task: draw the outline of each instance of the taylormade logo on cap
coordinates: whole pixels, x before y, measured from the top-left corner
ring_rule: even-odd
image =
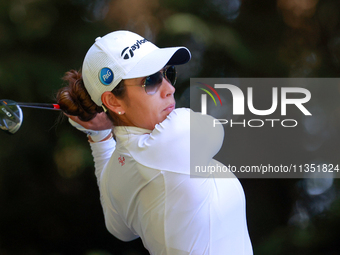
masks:
[[[99,73],[99,78],[102,84],[106,85],[107,86],[111,84],[114,78],[114,74],[113,74],[112,70],[106,67],[104,68],[102,68]]]
[[[122,53],[121,51],[121,57],[122,55],[123,59],[129,59],[133,57],[134,55],[133,51],[138,50],[136,49],[140,49],[140,46],[144,43],[148,42],[148,40],[144,38],[145,39],[139,40],[137,40],[137,42],[131,46],[129,46],[123,49]],[[127,53],[128,48],[129,50]]]

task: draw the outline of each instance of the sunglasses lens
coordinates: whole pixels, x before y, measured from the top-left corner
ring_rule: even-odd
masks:
[[[151,95],[156,93],[159,87],[162,83],[163,75],[159,72],[156,73],[147,77],[144,84],[145,84],[145,90],[147,94]]]
[[[175,67],[176,66],[172,66],[168,67],[165,71],[165,78],[174,86],[176,82],[177,77],[177,73]]]
[[[175,85],[177,75],[176,71],[175,66],[171,66],[167,68],[166,68],[163,72],[161,71],[147,77],[144,84],[145,86],[145,90],[147,94],[152,95],[156,93],[159,87],[162,83],[163,77],[169,81],[172,85]]]

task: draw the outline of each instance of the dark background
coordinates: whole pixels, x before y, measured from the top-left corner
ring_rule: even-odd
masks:
[[[184,92],[189,86],[189,79],[195,77],[338,77],[340,70],[340,3],[335,0],[229,0],[111,0],[0,0],[0,98],[26,102],[54,102],[55,93],[62,85],[61,76],[70,69],[79,69],[86,52],[97,37],[118,29],[127,29],[141,34],[161,47],[184,45],[192,51],[193,59],[186,65],[178,68],[179,74],[177,92],[178,106],[189,106],[189,100]],[[17,134],[11,136],[0,132],[0,255],[25,254],[82,254],[86,255],[103,254],[147,254],[140,240],[126,243],[117,240],[106,231],[100,205],[92,158],[86,137],[74,129],[56,112],[33,109],[23,109],[24,122]],[[266,255],[296,254],[329,255],[340,254],[338,231],[340,224],[339,180],[329,179],[322,182],[312,182],[308,179],[241,179],[246,194],[248,224],[255,254]],[[338,138],[340,106],[334,107],[334,99],[328,105],[327,111],[321,112],[318,117],[328,116],[321,130],[311,123],[292,135],[296,135],[296,154],[309,159],[318,158],[338,150]],[[262,150],[263,145],[279,143],[274,133],[270,134],[271,139],[261,139],[244,131],[240,134],[248,139],[242,148],[254,147],[270,159],[272,151]],[[235,153],[239,160],[253,157],[240,147]],[[328,93],[313,93],[318,102],[328,102]],[[340,86],[332,90],[332,98],[339,97]],[[287,153],[283,145],[282,154]]]

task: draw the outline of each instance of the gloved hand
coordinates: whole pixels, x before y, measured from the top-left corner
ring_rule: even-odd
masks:
[[[95,130],[93,130],[87,129],[82,126],[76,122],[69,118],[69,120],[70,124],[79,130],[90,136],[93,142],[97,142],[101,141],[106,138],[112,133],[112,129],[100,130],[101,131]]]

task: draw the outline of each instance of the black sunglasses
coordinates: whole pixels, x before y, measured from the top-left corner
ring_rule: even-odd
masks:
[[[170,84],[174,86],[176,82],[177,76],[177,74],[175,66],[167,66],[160,71],[147,77],[146,77],[144,82],[141,86],[145,88],[145,92],[149,95],[152,95],[156,93],[161,85],[164,77]]]

